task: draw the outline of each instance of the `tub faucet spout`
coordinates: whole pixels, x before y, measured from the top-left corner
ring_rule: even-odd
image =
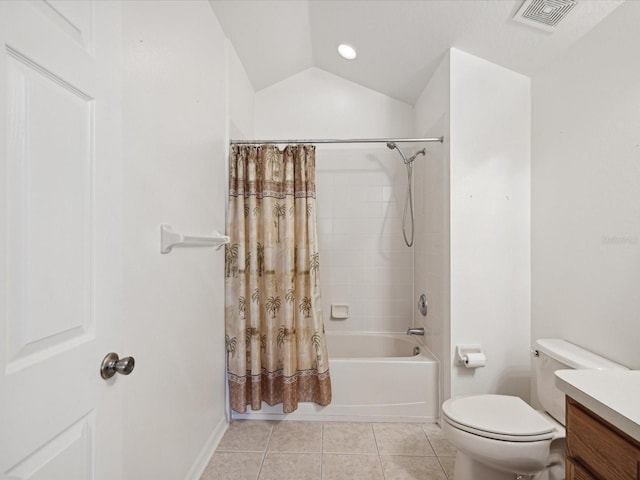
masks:
[[[424,336],[424,328],[422,327],[409,327],[407,331],[407,335],[417,335]]]

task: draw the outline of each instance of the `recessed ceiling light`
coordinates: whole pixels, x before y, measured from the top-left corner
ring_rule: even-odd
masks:
[[[357,57],[357,53],[355,49],[351,46],[347,44],[340,44],[338,47],[338,51],[341,56],[346,59],[351,60],[355,59]]]

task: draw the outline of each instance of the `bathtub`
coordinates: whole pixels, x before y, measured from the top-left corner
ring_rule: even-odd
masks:
[[[300,403],[297,410],[290,414],[283,414],[280,404],[272,407],[263,403],[263,409],[242,414],[233,413],[232,417],[240,419],[271,419],[385,422],[436,422],[439,414],[439,363],[430,351],[415,337],[402,334],[354,333],[327,333],[332,389],[332,403],[324,408],[310,403]]]

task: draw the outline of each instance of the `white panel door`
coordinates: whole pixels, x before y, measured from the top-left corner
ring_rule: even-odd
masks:
[[[67,0],[0,1],[0,423],[0,478],[44,480],[122,479],[121,394],[123,383],[136,377],[117,376],[105,382],[98,372],[103,357],[110,351],[120,353],[122,251],[121,76],[121,15],[119,3]]]

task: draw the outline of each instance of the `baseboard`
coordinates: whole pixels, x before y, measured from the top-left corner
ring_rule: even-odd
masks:
[[[338,415],[328,414],[308,414],[295,412],[291,414],[259,412],[255,412],[251,412],[243,414],[232,412],[232,420],[259,420],[282,421],[313,421],[336,422],[349,422],[354,423],[358,422],[377,423],[409,423],[432,424],[439,423],[439,417],[433,416],[411,416],[389,415],[354,415],[342,414]]]
[[[185,480],[199,480],[203,473],[210,459],[215,451],[228,427],[228,422],[225,415],[223,415],[202,448],[188,474],[186,475]]]

